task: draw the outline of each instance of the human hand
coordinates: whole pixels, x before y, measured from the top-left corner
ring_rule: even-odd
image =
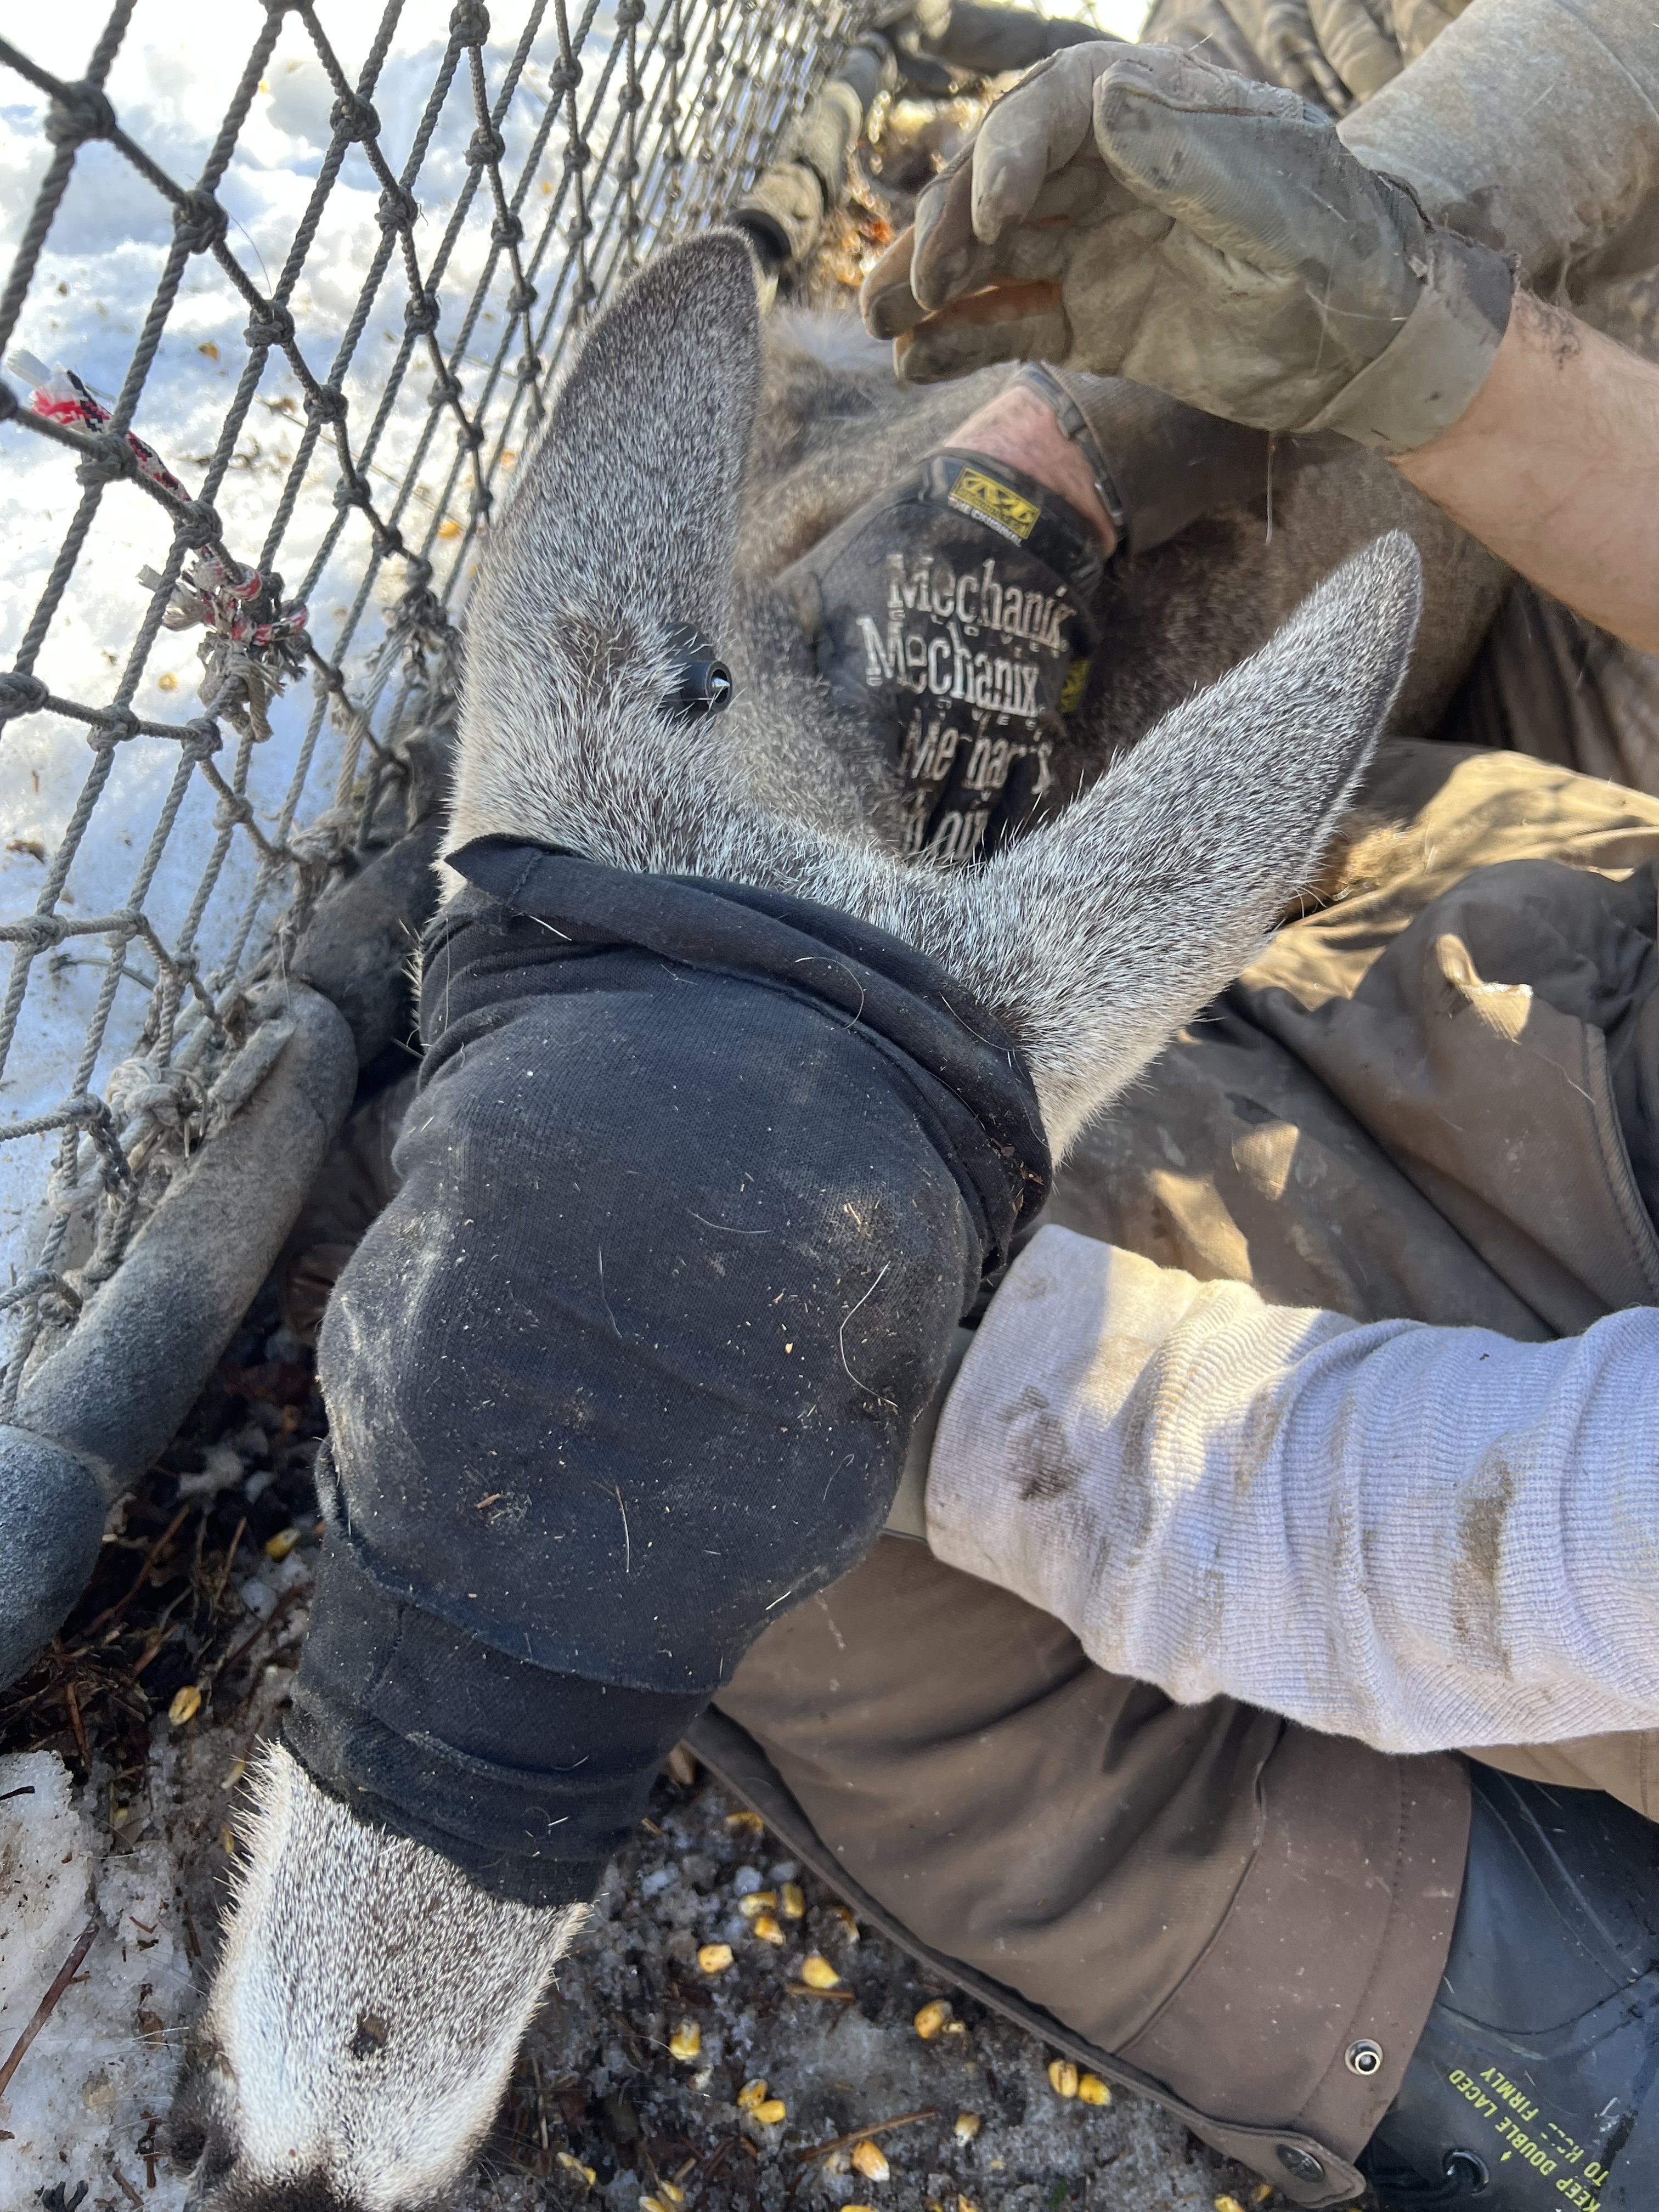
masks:
[[[970,147],[923,192],[915,227],[871,272],[863,294],[866,321],[876,334],[895,337],[899,373],[910,382],[940,380],[1003,359],[1036,359],[1152,385],[1204,410],[1268,430],[1334,429],[1389,453],[1410,450],[1448,428],[1479,388],[1507,325],[1512,278],[1502,257],[1431,225],[1407,190],[1351,155],[1325,115],[1286,91],[1237,76],[1175,48],[1090,45],[1069,49],[1030,74],[992,110]]]

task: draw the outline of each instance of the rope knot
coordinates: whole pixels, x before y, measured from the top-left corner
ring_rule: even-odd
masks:
[[[501,132],[489,125],[481,123],[472,134],[465,151],[465,159],[469,166],[477,167],[499,161],[505,152],[505,139]]]
[[[435,296],[428,292],[422,291],[412,294],[405,304],[404,319],[407,329],[415,335],[429,335],[436,330],[440,315],[440,305]]]
[[[51,104],[44,127],[46,136],[56,146],[76,146],[89,139],[107,138],[113,135],[117,126],[114,107],[102,90],[86,81],[62,88]]]
[[[487,9],[480,0],[459,0],[450,19],[450,35],[461,47],[481,46],[489,35],[490,19]]]
[[[383,230],[410,230],[419,216],[419,205],[413,192],[399,185],[393,185],[382,189],[375,213],[377,222]]]
[[[46,684],[35,675],[20,670],[0,673],[0,720],[39,711],[47,704],[50,695]]]
[[[331,131],[349,143],[363,142],[378,135],[380,127],[378,115],[373,106],[355,94],[348,93],[337,99],[331,111],[330,124]]]
[[[77,481],[88,487],[136,477],[140,473],[138,459],[125,437],[115,432],[97,432],[87,438],[76,471]]]
[[[293,315],[283,303],[272,301],[262,302],[251,316],[245,328],[244,340],[251,349],[285,346],[294,342],[295,329]]]
[[[228,233],[229,217],[227,211],[208,191],[198,190],[188,193],[173,209],[175,235],[191,254],[210,250],[222,242]]]

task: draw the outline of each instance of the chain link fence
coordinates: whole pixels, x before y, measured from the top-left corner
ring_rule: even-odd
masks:
[[[119,0],[85,59],[64,52],[86,30],[42,22],[31,52],[0,38],[0,112],[9,127],[15,255],[0,301],[0,459],[13,490],[0,605],[0,956],[9,970],[0,1006],[0,1421],[10,1416],[27,1363],[57,1343],[121,1257],[172,1174],[251,1096],[285,1041],[275,978],[330,880],[404,831],[412,811],[410,732],[446,722],[453,689],[457,618],[482,532],[586,313],[642,256],[715,217],[750,181],[871,12],[854,0],[531,0],[519,6],[245,0],[198,24],[133,25],[137,0]]]

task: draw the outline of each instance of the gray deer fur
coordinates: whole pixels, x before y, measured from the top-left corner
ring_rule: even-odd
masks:
[[[805,495],[756,502],[744,533],[744,479],[763,368],[751,263],[736,234],[717,234],[659,258],[597,322],[489,547],[470,609],[465,704],[448,850],[485,832],[550,842],[630,870],[684,872],[781,888],[856,914],[923,949],[995,1012],[1026,1053],[1054,1154],[1242,965],[1311,872],[1399,693],[1419,617],[1419,558],[1398,532],[1348,561],[1255,656],[1174,710],[1058,819],[971,872],[901,862],[891,848],[890,773],[859,731],[836,726],[799,638],[766,585],[811,502]],[[478,2146],[506,2085],[518,2043],[583,1910],[543,1911],[489,1899],[435,1853],[359,1824],[278,1748],[265,1754],[236,1905],[177,2103],[175,2142],[198,2161],[192,2203],[207,2212],[387,2212],[441,2203]],[[688,726],[665,714],[680,624],[719,645],[738,674],[732,711]],[[792,470],[774,422],[761,462],[781,486]]]

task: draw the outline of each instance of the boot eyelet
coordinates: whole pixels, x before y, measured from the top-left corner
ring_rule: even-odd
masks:
[[[1460,2148],[1448,2152],[1443,2164],[1443,2171],[1447,2181],[1463,2184],[1468,2194],[1478,2195],[1484,2192],[1490,2185],[1490,2172],[1485,2162],[1476,2153]]]
[[[1366,2079],[1373,2078],[1381,2071],[1384,2063],[1384,2053],[1381,2045],[1370,2039],[1361,2039],[1351,2044],[1345,2055],[1345,2063],[1349,2070],[1357,2076]]]

